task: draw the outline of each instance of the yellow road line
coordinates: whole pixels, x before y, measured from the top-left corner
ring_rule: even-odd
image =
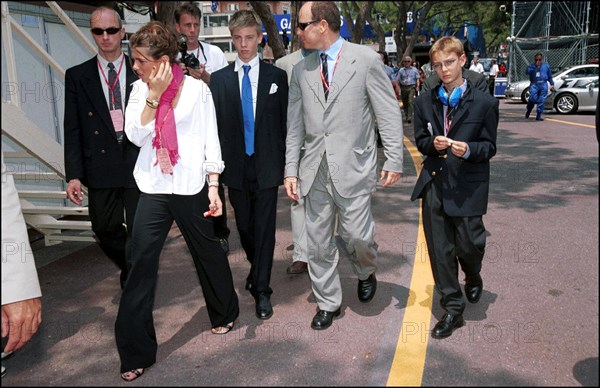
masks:
[[[419,211],[419,223],[413,270],[406,309],[392,364],[388,378],[387,386],[421,386],[429,335],[429,327],[431,319],[431,311],[433,296],[433,287],[434,283],[429,262],[423,228],[421,211]],[[422,157],[414,145],[405,136],[404,144],[410,154],[417,171],[416,176],[420,175]]]
[[[561,120],[557,119],[550,118],[546,117],[544,117],[544,121],[550,121],[565,124],[590,128],[595,128],[595,125],[585,124],[581,123],[577,123],[570,121]],[[506,114],[516,116],[520,116],[520,114],[512,113],[511,112],[507,112]]]

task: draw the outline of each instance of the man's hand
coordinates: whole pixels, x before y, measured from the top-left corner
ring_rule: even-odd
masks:
[[[8,336],[8,341],[3,351],[6,353],[17,350],[23,346],[37,332],[38,328],[42,321],[41,307],[41,299],[40,297],[2,305],[1,326],[1,336],[4,338]]]
[[[81,188],[81,183],[79,179],[71,179],[68,183],[66,190],[67,198],[76,205],[81,206],[83,200],[83,196]]]
[[[401,177],[402,173],[384,170],[381,170],[380,180],[384,181],[383,186],[384,187],[388,187],[392,185],[398,181]]]
[[[295,201],[298,201],[299,197],[297,193],[297,177],[289,176],[284,178],[284,186],[286,190],[286,192],[289,198]]]
[[[203,81],[208,85],[210,85],[210,73],[207,72],[205,68],[205,64],[200,64],[198,69],[186,68],[189,75],[195,78]]]

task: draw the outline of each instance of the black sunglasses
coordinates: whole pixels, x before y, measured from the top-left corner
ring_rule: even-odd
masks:
[[[308,22],[302,23],[299,22],[296,27],[303,31],[310,25],[314,23],[321,21],[319,20],[313,20]]]
[[[121,29],[117,27],[110,27],[106,29],[98,28],[92,28],[91,31],[94,35],[98,35],[99,36],[104,34],[104,32],[108,33],[109,35],[113,35],[121,31]]]

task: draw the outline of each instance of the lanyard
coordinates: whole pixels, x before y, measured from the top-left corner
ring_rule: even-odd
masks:
[[[122,56],[122,59],[115,80],[112,85],[110,85],[108,80],[102,67],[99,60],[97,58],[97,63],[100,70],[103,76],[105,82],[110,91],[110,93],[112,97],[112,105],[114,108],[115,104],[114,89],[116,85],[118,82],[120,74],[124,60],[124,56]]]
[[[328,93],[330,92],[330,86],[329,81],[325,79],[323,74],[322,63],[321,64],[321,69],[320,74],[322,82],[326,89],[327,89]],[[331,74],[331,78],[333,81],[333,77],[336,70],[337,66],[342,50],[344,46],[342,45],[337,55],[333,70]]]

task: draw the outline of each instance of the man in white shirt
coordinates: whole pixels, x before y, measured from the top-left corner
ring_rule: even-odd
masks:
[[[204,42],[200,42],[198,38],[200,30],[201,10],[195,5],[190,3],[184,3],[177,7],[174,13],[176,32],[187,37],[187,55],[192,54],[197,58],[200,64],[197,69],[186,67],[185,64],[180,64],[185,72],[192,77],[203,81],[209,87],[212,73],[229,65],[223,52],[219,47]],[[220,241],[222,247],[225,252],[229,253],[229,247],[228,238],[230,234],[230,230],[227,225],[227,217],[226,206],[224,206],[222,215],[218,217],[213,217],[215,235]],[[225,204],[225,194],[223,184],[219,183],[219,195]],[[178,58],[181,59],[181,53]],[[208,94],[208,87],[206,91]]]
[[[178,33],[187,37],[187,53],[192,54],[197,58],[200,64],[199,68],[194,69],[181,66],[188,74],[197,79],[200,79],[210,86],[210,77],[211,73],[227,66],[228,63],[222,50],[217,46],[209,44],[205,42],[200,42],[199,39],[201,12],[198,7],[190,3],[184,3],[176,9],[174,14],[175,20],[175,28]]]
[[[492,59],[491,62],[490,68],[488,85],[489,85],[490,92],[492,96],[494,95],[495,81],[497,75],[499,71],[499,68],[495,59]]]
[[[478,73],[483,74],[484,72],[483,64],[479,63],[479,57],[475,56],[473,59],[473,61],[469,69]]]

